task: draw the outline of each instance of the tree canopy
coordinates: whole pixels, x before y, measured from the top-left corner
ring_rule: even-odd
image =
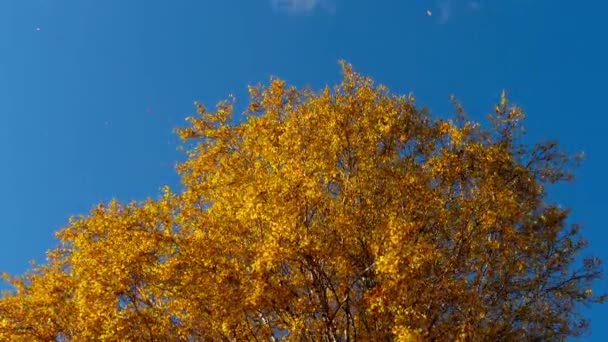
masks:
[[[343,341],[366,340],[559,340],[584,333],[588,323],[580,312],[581,306],[604,301],[590,290],[601,274],[600,259],[580,255],[586,243],[579,233],[579,227],[568,222],[569,211],[550,201],[546,192],[553,183],[572,180],[578,157],[562,153],[555,141],[528,145],[522,143],[523,110],[510,104],[504,93],[492,113],[487,128],[468,119],[456,100],[453,120],[434,118],[426,110],[416,107],[414,96],[398,96],[342,63],[344,77],[340,84],[317,91],[287,86],[283,80],[273,79],[268,86],[249,87],[250,100],[242,121],[237,120],[232,101],[221,102],[213,112],[196,103],[197,113],[178,133],[187,146],[187,159],[176,167],[183,183],[179,193],[165,186],[161,197],[140,202],[99,204],[86,216],[75,217],[56,234],[61,244],[48,253],[47,262],[18,277],[5,276],[15,288],[0,297],[0,340],[22,341],[145,340],[197,341],[216,340],[294,340]]]

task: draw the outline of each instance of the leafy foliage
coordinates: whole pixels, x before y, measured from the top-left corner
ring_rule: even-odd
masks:
[[[268,87],[250,87],[251,98],[244,123],[233,123],[233,102],[222,102],[213,113],[197,103],[198,116],[189,118],[189,126],[176,131],[185,142],[193,142],[186,161],[177,166],[185,189],[178,194],[165,187],[161,198],[137,203],[100,205],[87,216],[74,218],[57,235],[62,245],[49,253],[47,263],[18,278],[7,277],[16,289],[0,298],[0,340],[318,340],[322,341],[439,339],[446,340],[558,340],[584,332],[588,322],[578,313],[579,305],[601,302],[603,297],[592,294],[591,285],[601,275],[599,259],[577,259],[586,242],[579,237],[578,226],[567,225],[568,210],[547,202],[547,185],[570,180],[577,158],[562,154],[554,142],[527,146],[520,143],[522,112],[503,96],[491,117],[491,130],[468,120],[457,101],[455,121],[434,119],[424,110],[416,109],[413,96],[395,96],[343,63],[344,79],[340,85],[317,92],[293,88],[274,78]]]

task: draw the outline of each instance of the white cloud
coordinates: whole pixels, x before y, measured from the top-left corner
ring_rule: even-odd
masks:
[[[475,11],[479,11],[481,8],[481,3],[478,1],[469,1],[468,6],[470,10]]]
[[[314,11],[318,8],[321,8],[327,11],[333,12],[333,3],[329,0],[271,0],[271,4],[276,11],[284,12],[290,14],[305,14],[310,13]]]
[[[443,1],[438,4],[439,12],[439,21],[442,25],[443,24],[447,23],[450,19],[452,15],[452,7],[451,0],[446,0],[444,1]]]

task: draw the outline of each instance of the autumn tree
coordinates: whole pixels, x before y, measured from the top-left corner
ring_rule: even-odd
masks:
[[[581,306],[603,301],[590,287],[601,275],[599,259],[580,256],[586,242],[579,235],[579,226],[568,224],[568,210],[550,202],[546,193],[551,184],[570,180],[578,158],[563,154],[554,141],[528,146],[521,141],[523,111],[502,97],[489,119],[489,129],[467,119],[457,102],[454,120],[432,118],[427,111],[416,107],[412,96],[397,96],[343,64],[344,80],[338,85],[318,92],[286,86],[285,82],[274,78],[267,87],[250,87],[251,100],[241,121],[236,121],[232,102],[221,102],[213,112],[199,104],[187,127],[176,130],[189,148],[187,159],[177,167],[184,188],[177,193],[166,187],[159,199],[123,204],[115,201],[97,206],[88,216],[74,217],[57,235],[61,245],[48,253],[48,261],[20,277],[7,277],[15,288],[0,298],[0,340],[27,341],[147,340],[151,341],[264,340],[367,341],[404,340],[560,340],[583,333],[588,323],[580,313]]]

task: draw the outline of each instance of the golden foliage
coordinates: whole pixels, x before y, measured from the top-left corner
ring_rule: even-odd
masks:
[[[213,113],[197,103],[197,116],[189,118],[189,126],[176,131],[182,139],[193,143],[187,160],[178,166],[184,189],[178,195],[166,187],[161,198],[138,203],[100,205],[87,216],[74,218],[57,235],[62,245],[50,253],[48,262],[19,278],[9,278],[16,289],[0,298],[0,340],[22,341],[155,340],[316,340],[323,341],[376,340],[417,341],[431,339],[471,341],[494,340],[560,339],[582,333],[587,323],[577,312],[578,305],[602,301],[590,291],[591,283],[601,275],[597,258],[586,259],[578,269],[574,260],[586,243],[578,236],[578,227],[566,225],[568,211],[546,201],[546,185],[573,178],[569,168],[577,160],[561,153],[553,142],[527,146],[520,144],[522,110],[509,104],[505,93],[491,116],[492,130],[468,120],[457,102],[455,122],[431,118],[426,111],[416,108],[412,96],[395,96],[343,63],[344,79],[340,85],[317,92],[293,88],[274,78],[268,87],[250,87],[251,100],[242,123],[233,123],[233,102],[222,102]]]

